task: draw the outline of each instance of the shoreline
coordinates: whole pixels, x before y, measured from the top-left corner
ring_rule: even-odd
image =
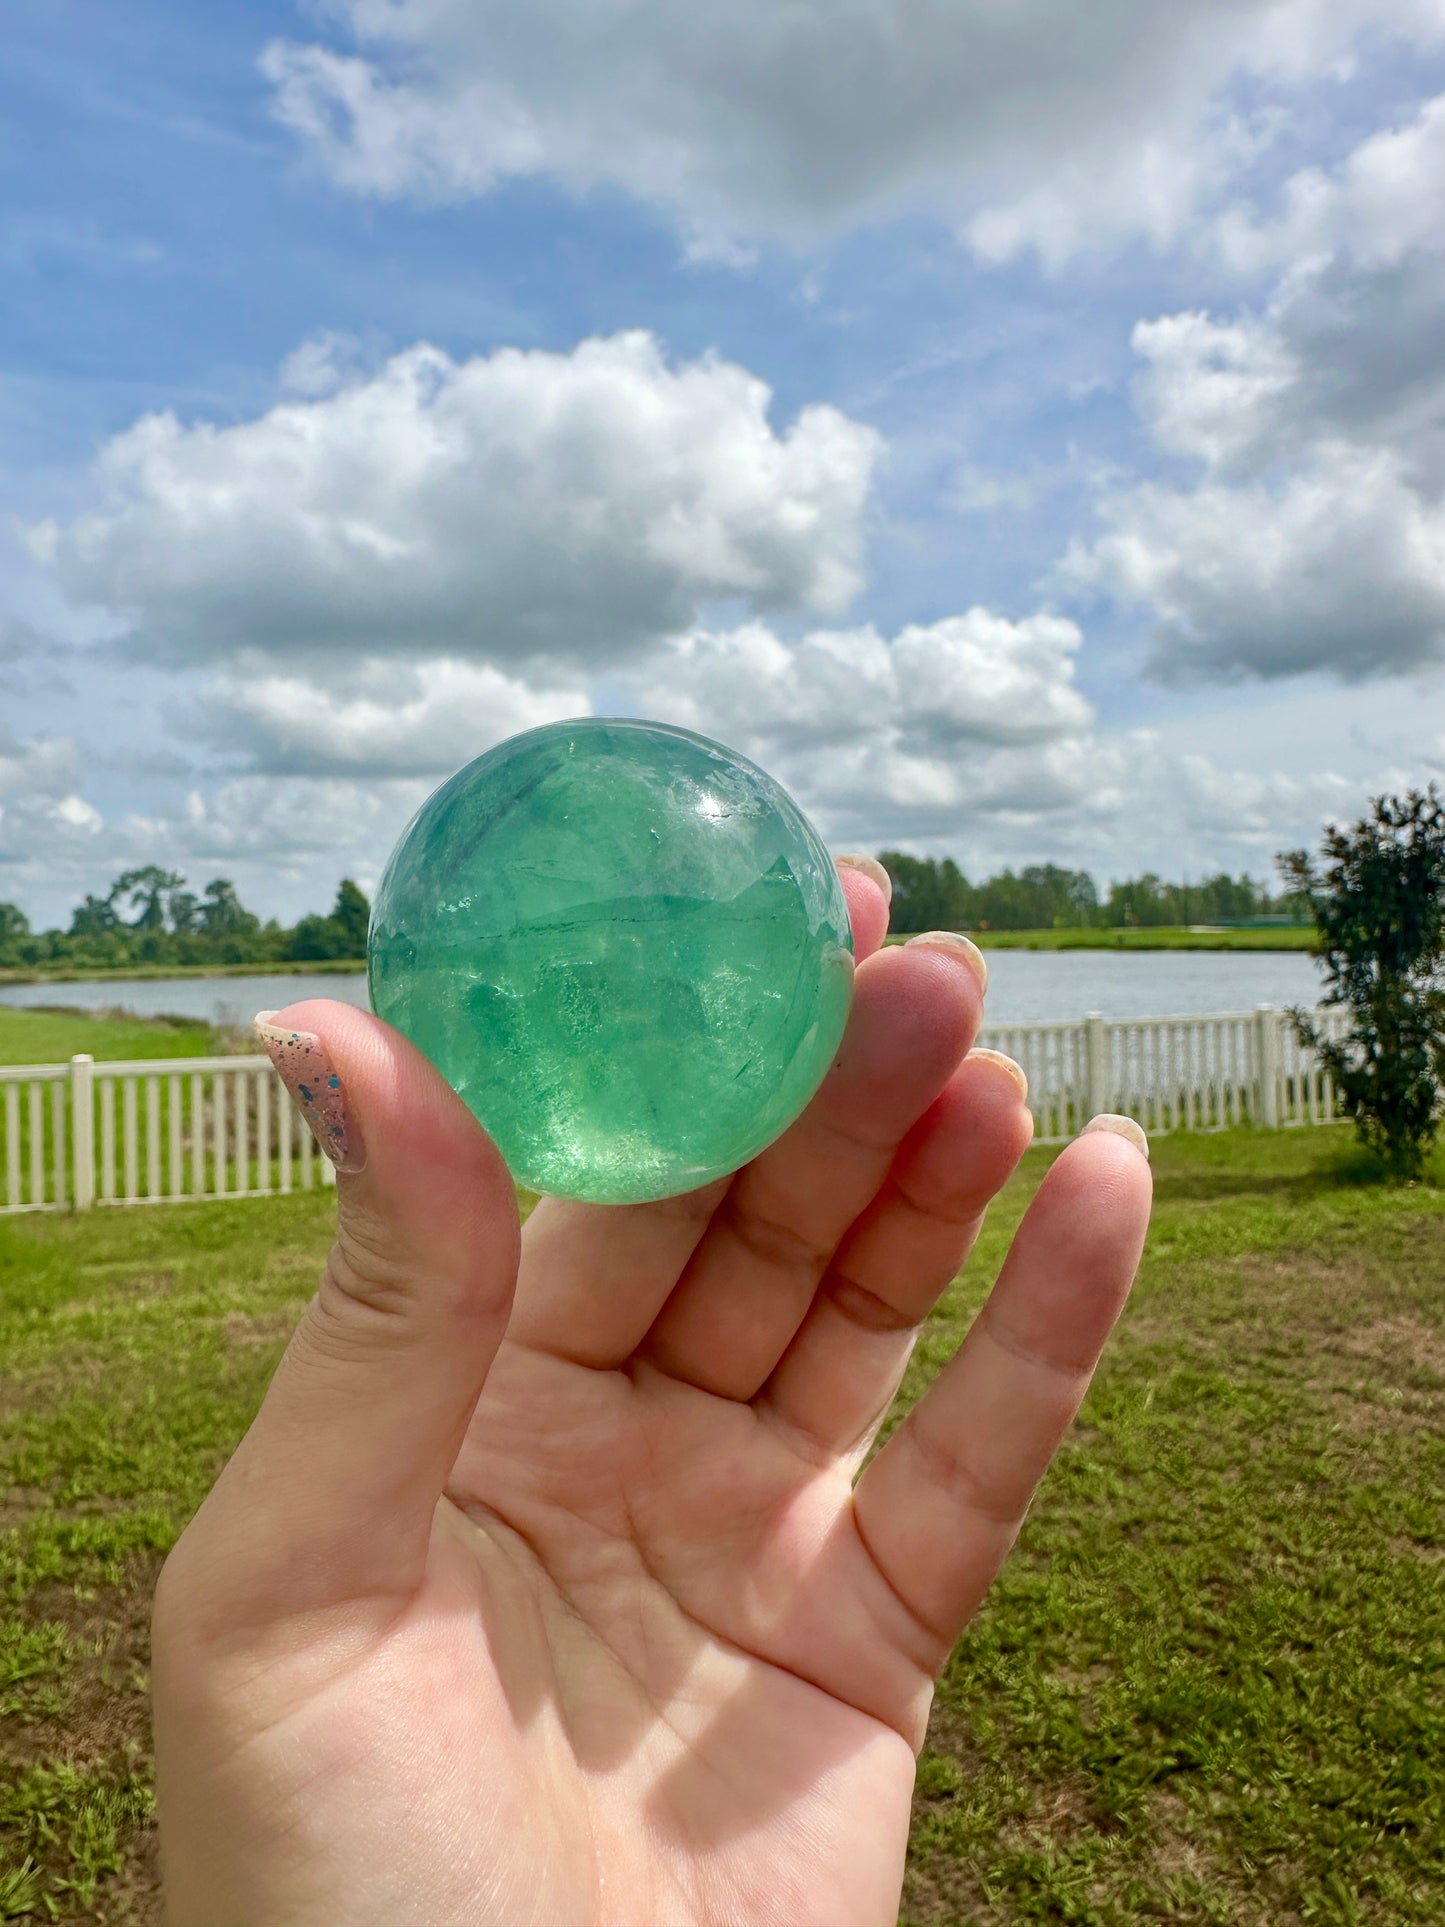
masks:
[[[50,967],[46,966],[0,966],[0,986],[14,984],[47,984],[156,981],[269,976],[365,974],[365,959],[341,959],[325,961],[275,962],[239,964],[103,966]]]
[[[1035,951],[1083,950],[1116,953],[1180,951],[1308,953],[1317,949],[1316,933],[1311,925],[1237,930],[1159,926],[1151,928],[1057,929],[967,932],[983,950],[1025,949]],[[361,975],[366,971],[365,959],[235,964],[99,966],[0,966],[0,985],[178,981],[272,976]],[[906,942],[908,933],[896,933],[888,942]]]
[[[1201,951],[1240,953],[1314,953],[1317,948],[1316,932],[1311,925],[1239,930],[1160,926],[1149,928],[1091,930],[1075,928],[1009,931],[968,930],[965,934],[983,950],[1088,951],[1103,953]],[[909,933],[890,934],[888,942],[905,942]]]
[[[1106,930],[1054,929],[1031,931],[969,931],[971,938],[983,949],[1130,951],[1177,951],[1308,953],[1317,950],[1317,934],[1313,926],[1287,926],[1239,929],[1196,927],[1160,926],[1152,928],[1111,928]]]

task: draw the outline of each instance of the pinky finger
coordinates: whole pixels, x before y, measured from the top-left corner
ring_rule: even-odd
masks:
[[[940,1665],[979,1604],[1014,1540],[1038,1484],[1081,1404],[1099,1357],[1133,1283],[1147,1226],[1151,1188],[1147,1158],[1120,1132],[1125,1120],[1099,1120],[1058,1158],[1023,1221],[998,1282],[958,1353],[866,1471],[855,1492],[855,1522],[868,1553],[936,1649],[934,1665]]]

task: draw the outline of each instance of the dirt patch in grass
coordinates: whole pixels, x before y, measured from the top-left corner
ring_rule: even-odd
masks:
[[[1347,1335],[1342,1348],[1352,1355],[1368,1359],[1386,1367],[1392,1374],[1407,1373],[1428,1389],[1445,1389],[1445,1332],[1431,1327],[1417,1317],[1406,1315],[1382,1319]]]
[[[0,1429],[8,1421],[33,1412],[53,1410],[63,1401],[77,1395],[91,1395],[104,1386],[114,1369],[107,1359],[96,1353],[77,1351],[71,1354],[40,1359],[27,1367],[24,1379],[0,1378]]]
[[[6,1531],[30,1518],[40,1506],[49,1502],[50,1492],[38,1488],[8,1487],[0,1499],[0,1532]]]
[[[177,1283],[174,1271],[116,1267],[113,1275],[97,1282],[99,1288],[95,1295],[71,1300],[61,1311],[61,1315],[69,1311],[89,1313],[99,1308],[109,1309],[117,1303],[150,1303],[173,1295]]]
[[[1359,1360],[1374,1368],[1369,1378],[1384,1391],[1402,1384],[1428,1392],[1445,1390],[1445,1319],[1426,1315],[1431,1301],[1445,1306],[1437,1287],[1445,1275],[1445,1214],[1413,1224],[1409,1238],[1388,1241],[1385,1251],[1362,1244],[1339,1253],[1293,1248],[1262,1258],[1238,1256],[1217,1268],[1212,1303],[1193,1316],[1172,1290],[1157,1289],[1127,1313],[1115,1345],[1134,1348],[1165,1342],[1211,1360],[1233,1361],[1242,1328],[1249,1328],[1251,1353],[1306,1379],[1319,1379],[1324,1361]]]
[[[99,1911],[60,1919],[64,1927],[119,1927],[162,1927],[164,1912],[161,1885],[158,1836],[153,1824],[128,1848],[121,1872],[110,1882],[103,1896],[98,1896]]]
[[[1324,1266],[1307,1252],[1273,1260],[1266,1267],[1241,1263],[1237,1272],[1244,1297],[1269,1287],[1289,1335],[1289,1344],[1281,1349],[1276,1368],[1297,1377],[1303,1389],[1353,1437],[1445,1430],[1445,1329],[1410,1309],[1369,1317],[1367,1309],[1411,1283],[1409,1276],[1366,1250]],[[1445,1279],[1445,1218],[1428,1224],[1428,1235],[1410,1240],[1411,1265]]]
[[[1417,1559],[1435,1564],[1445,1563],[1445,1544],[1423,1543],[1397,1534],[1388,1541],[1392,1554],[1399,1558]]]
[[[1300,1913],[1279,1896],[1279,1867],[1246,1869],[1233,1860],[1222,1840],[1203,1844],[1198,1813],[1168,1788],[1158,1790],[1151,1799],[1152,1839],[1148,1858],[1163,1891],[1210,1897],[1215,1905],[1207,1912],[1183,1912],[1179,1917],[1188,1920],[1227,1920],[1231,1927],[1306,1927]]]
[[[967,1717],[944,1696],[935,1705],[914,1794],[911,1832],[914,1844],[903,1899],[902,1919],[912,1927],[1008,1927],[1036,1915],[1019,1913],[1016,1891],[998,1892],[994,1876],[1000,1862],[1025,1862],[1046,1843],[1050,1851],[1066,1856],[1080,1852],[1083,1860],[1108,1851],[1108,1839],[1123,1832],[1119,1821],[1100,1806],[1095,1786],[1077,1771],[1034,1780],[987,1754]],[[1045,1914],[1038,1918],[1095,1918],[1089,1915]]]
[[[132,1582],[83,1592],[53,1581],[36,1587],[25,1604],[25,1618],[33,1624],[59,1625],[73,1644],[73,1657],[66,1676],[67,1700],[62,1716],[14,1721],[7,1730],[6,1751],[9,1760],[22,1765],[40,1757],[63,1757],[76,1765],[93,1765],[132,1746],[149,1747],[149,1628],[151,1600],[160,1559],[137,1563]]]
[[[156,1837],[153,1823],[132,1817],[98,1853],[88,1874],[76,1839],[105,1831],[95,1825],[90,1808],[107,1814],[119,1800],[145,1809],[150,1775],[149,1640],[150,1604],[160,1560],[139,1561],[126,1583],[83,1592],[53,1581],[36,1587],[26,1602],[25,1617],[32,1625],[63,1628],[69,1645],[61,1698],[49,1707],[31,1707],[5,1723],[5,1781],[39,1806],[43,1790],[50,1794],[43,1820],[32,1818],[24,1844],[46,1901],[43,1917],[73,1927],[151,1927],[162,1919]]]
[[[298,1323],[297,1309],[289,1307],[262,1314],[231,1312],[224,1314],[221,1323],[228,1345],[245,1350],[283,1346],[289,1339]]]

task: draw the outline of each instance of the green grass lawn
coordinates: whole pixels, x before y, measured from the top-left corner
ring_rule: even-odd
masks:
[[[0,1065],[66,1062],[73,1054],[88,1052],[99,1061],[207,1055],[221,1048],[215,1028],[203,1022],[191,1019],[90,1016],[68,1009],[19,1010],[0,1005]]]
[[[1159,1207],[1139,1294],[1003,1579],[943,1678],[921,1771],[903,1917],[912,1923],[1249,1923],[1439,1923],[1445,1868],[1444,1546],[1445,1188],[1388,1191],[1367,1182],[1346,1133],[1335,1129],[1157,1142]],[[315,1192],[270,1200],[0,1220],[0,1918],[157,1922],[145,1698],[147,1597],[159,1562],[251,1415],[326,1251],[332,1199]],[[1051,1153],[1038,1151],[994,1211],[972,1280],[954,1288],[925,1336],[905,1397],[914,1397],[956,1344]]]

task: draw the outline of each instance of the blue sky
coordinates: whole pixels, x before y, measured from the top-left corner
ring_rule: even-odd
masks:
[[[46,922],[135,861],[232,876],[255,907],[289,917],[326,899],[344,871],[371,883],[414,804],[458,763],[520,726],[589,709],[663,715],[734,743],[786,780],[837,848],[947,850],[971,872],[1049,858],[1096,872],[1252,870],[1383,787],[1428,780],[1445,764],[1445,4],[1440,0],[1104,0],[1085,10],[1054,0],[811,0],[787,10],[745,0],[716,20],[681,1],[332,0],[322,7],[53,4],[12,22],[0,84],[0,894]]]

